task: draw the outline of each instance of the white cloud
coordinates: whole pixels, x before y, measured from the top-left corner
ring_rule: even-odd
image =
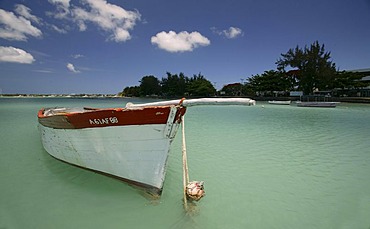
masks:
[[[225,36],[232,39],[233,38],[235,38],[242,35],[243,34],[241,29],[236,27],[231,27],[227,30],[222,31],[224,32]]]
[[[21,49],[16,48],[12,47],[8,47],[0,46],[0,62],[9,62],[26,64],[30,64],[35,61],[34,57],[32,55]]]
[[[44,73],[48,73],[46,74],[53,73],[53,71],[48,69],[40,69],[36,70],[32,70],[33,72]]]
[[[18,16],[11,12],[0,9],[0,38],[10,40],[27,41],[27,36],[40,37],[42,36],[42,32],[37,28],[32,25],[30,20],[21,15],[22,16]],[[36,17],[31,15],[30,11],[27,7],[23,6],[17,5],[16,10],[29,18],[33,18],[31,20],[37,20]]]
[[[235,27],[230,27],[226,30],[223,30],[221,31],[214,27],[212,27],[211,30],[215,33],[221,36],[224,36],[229,39],[233,39],[244,35],[243,31],[239,28]]]
[[[72,56],[72,57],[76,59],[84,57],[84,55],[80,54],[75,54],[70,56]]]
[[[41,22],[41,19],[35,16],[30,13],[31,12],[30,8],[29,8],[25,6],[20,4],[16,4],[15,7],[15,12],[21,16],[34,22],[38,24],[42,23]]]
[[[69,4],[69,0],[49,0],[49,2],[57,7],[57,13],[53,14],[55,18],[61,19],[72,20],[78,27],[80,31],[84,31],[88,28],[88,23],[92,23],[104,31],[110,33],[109,40],[112,40],[116,42],[123,42],[131,39],[130,31],[136,25],[136,21],[139,21],[141,17],[140,13],[136,11],[128,11],[119,6],[109,3],[105,0],[80,0],[84,8]]]
[[[116,28],[113,35],[110,36],[110,40],[112,40],[117,42],[129,40],[131,37],[128,31],[124,29],[118,28]]]
[[[61,19],[67,17],[70,13],[69,9],[70,5],[70,0],[48,0],[49,2],[57,7],[57,12],[51,13],[52,12],[48,12],[48,14],[52,14],[55,18]]]
[[[15,7],[14,11],[19,15],[19,18],[23,18],[29,20],[26,24],[30,24],[31,21],[41,26],[45,26],[57,32],[62,34],[66,34],[67,32],[67,30],[62,28],[60,28],[57,26],[49,23],[45,21],[43,21],[43,19],[31,14],[31,9],[21,4],[16,4]],[[69,0],[68,1],[64,0],[50,0],[48,1],[61,2],[60,5],[69,5],[66,3],[63,2],[69,2]]]
[[[180,52],[191,51],[195,48],[199,47],[200,46],[206,46],[210,45],[210,43],[209,39],[203,36],[198,32],[193,32],[189,33],[185,31],[183,31],[177,34],[177,33],[173,31],[169,31],[168,33],[164,31],[163,31],[159,33],[158,33],[154,36],[151,37],[151,42],[152,44],[156,44],[160,49],[163,49],[170,52]]]
[[[81,71],[76,70],[74,65],[72,63],[68,63],[66,66],[68,70],[74,73],[78,73]]]
[[[59,6],[65,9],[68,9],[70,5],[70,0],[47,0],[52,4],[54,4]]]
[[[57,32],[62,34],[66,34],[67,32],[68,31],[62,28],[60,28],[54,25],[49,25],[51,29]]]

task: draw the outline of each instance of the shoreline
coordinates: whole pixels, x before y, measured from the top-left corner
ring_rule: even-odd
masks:
[[[88,98],[92,99],[101,98],[133,98],[131,97],[124,97],[112,94],[83,94],[69,95],[65,94],[55,95],[51,94],[47,95],[31,94],[8,94],[6,95],[0,95],[0,98],[76,98],[81,99]],[[334,102],[357,103],[370,104],[370,97],[330,97],[326,98],[322,97],[303,97],[305,101],[321,101]],[[300,97],[264,97],[242,96],[237,97],[244,98],[250,98],[257,101],[269,101],[273,100],[278,101],[289,101],[287,100],[296,101],[300,101]],[[161,96],[156,97],[150,96],[152,97],[136,97],[134,98],[161,99],[179,99],[177,98],[159,97]],[[231,96],[215,96],[213,97],[234,98]],[[193,97],[189,96],[188,99],[193,98],[199,98],[197,97]],[[306,99],[309,98],[309,100]]]
[[[303,97],[304,98],[302,101],[308,101],[327,102],[336,102],[355,103],[360,103],[369,104],[370,102],[370,97],[330,97],[326,98],[320,97],[308,97],[309,99],[307,100],[307,97]],[[300,98],[298,97],[253,97],[251,98],[257,101],[269,101],[273,100],[282,101],[289,101],[287,100],[296,101],[300,101]]]

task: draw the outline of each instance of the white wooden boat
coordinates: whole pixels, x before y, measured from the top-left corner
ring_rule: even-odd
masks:
[[[298,107],[321,107],[334,108],[341,102],[305,102],[297,101],[296,103]]]
[[[273,101],[268,101],[269,104],[280,105],[290,105],[291,104],[291,100],[285,101],[281,101],[271,100]]]
[[[247,98],[233,98],[229,99],[215,98],[203,98],[205,99],[177,100],[143,104],[136,104],[128,103],[125,108],[106,108],[102,109],[86,108],[49,108],[41,109],[38,114],[39,127],[43,146],[48,153],[58,159],[80,167],[100,172],[123,180],[138,186],[142,186],[152,193],[161,195],[166,172],[166,167],[170,146],[176,134],[182,118],[185,114],[187,107],[198,105],[255,105],[255,101]]]

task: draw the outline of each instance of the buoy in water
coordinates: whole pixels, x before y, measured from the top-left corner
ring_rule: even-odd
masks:
[[[189,200],[193,200],[198,201],[205,195],[204,186],[204,181],[192,181],[188,183],[186,187],[186,195]]]

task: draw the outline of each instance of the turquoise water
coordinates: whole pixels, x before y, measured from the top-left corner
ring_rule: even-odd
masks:
[[[148,100],[130,99],[29,99],[4,99],[0,100],[0,156],[0,228],[213,228],[370,228],[370,106],[343,103],[334,109],[271,105],[259,101],[255,107],[221,106],[189,108],[185,117],[187,148],[190,180],[205,180],[206,196],[186,215],[182,203],[181,130],[172,144],[163,195],[159,200],[152,200],[136,189],[122,182],[60,162],[49,156],[42,147],[37,127],[37,111],[42,107],[58,106],[121,107],[127,102],[149,102]]]

